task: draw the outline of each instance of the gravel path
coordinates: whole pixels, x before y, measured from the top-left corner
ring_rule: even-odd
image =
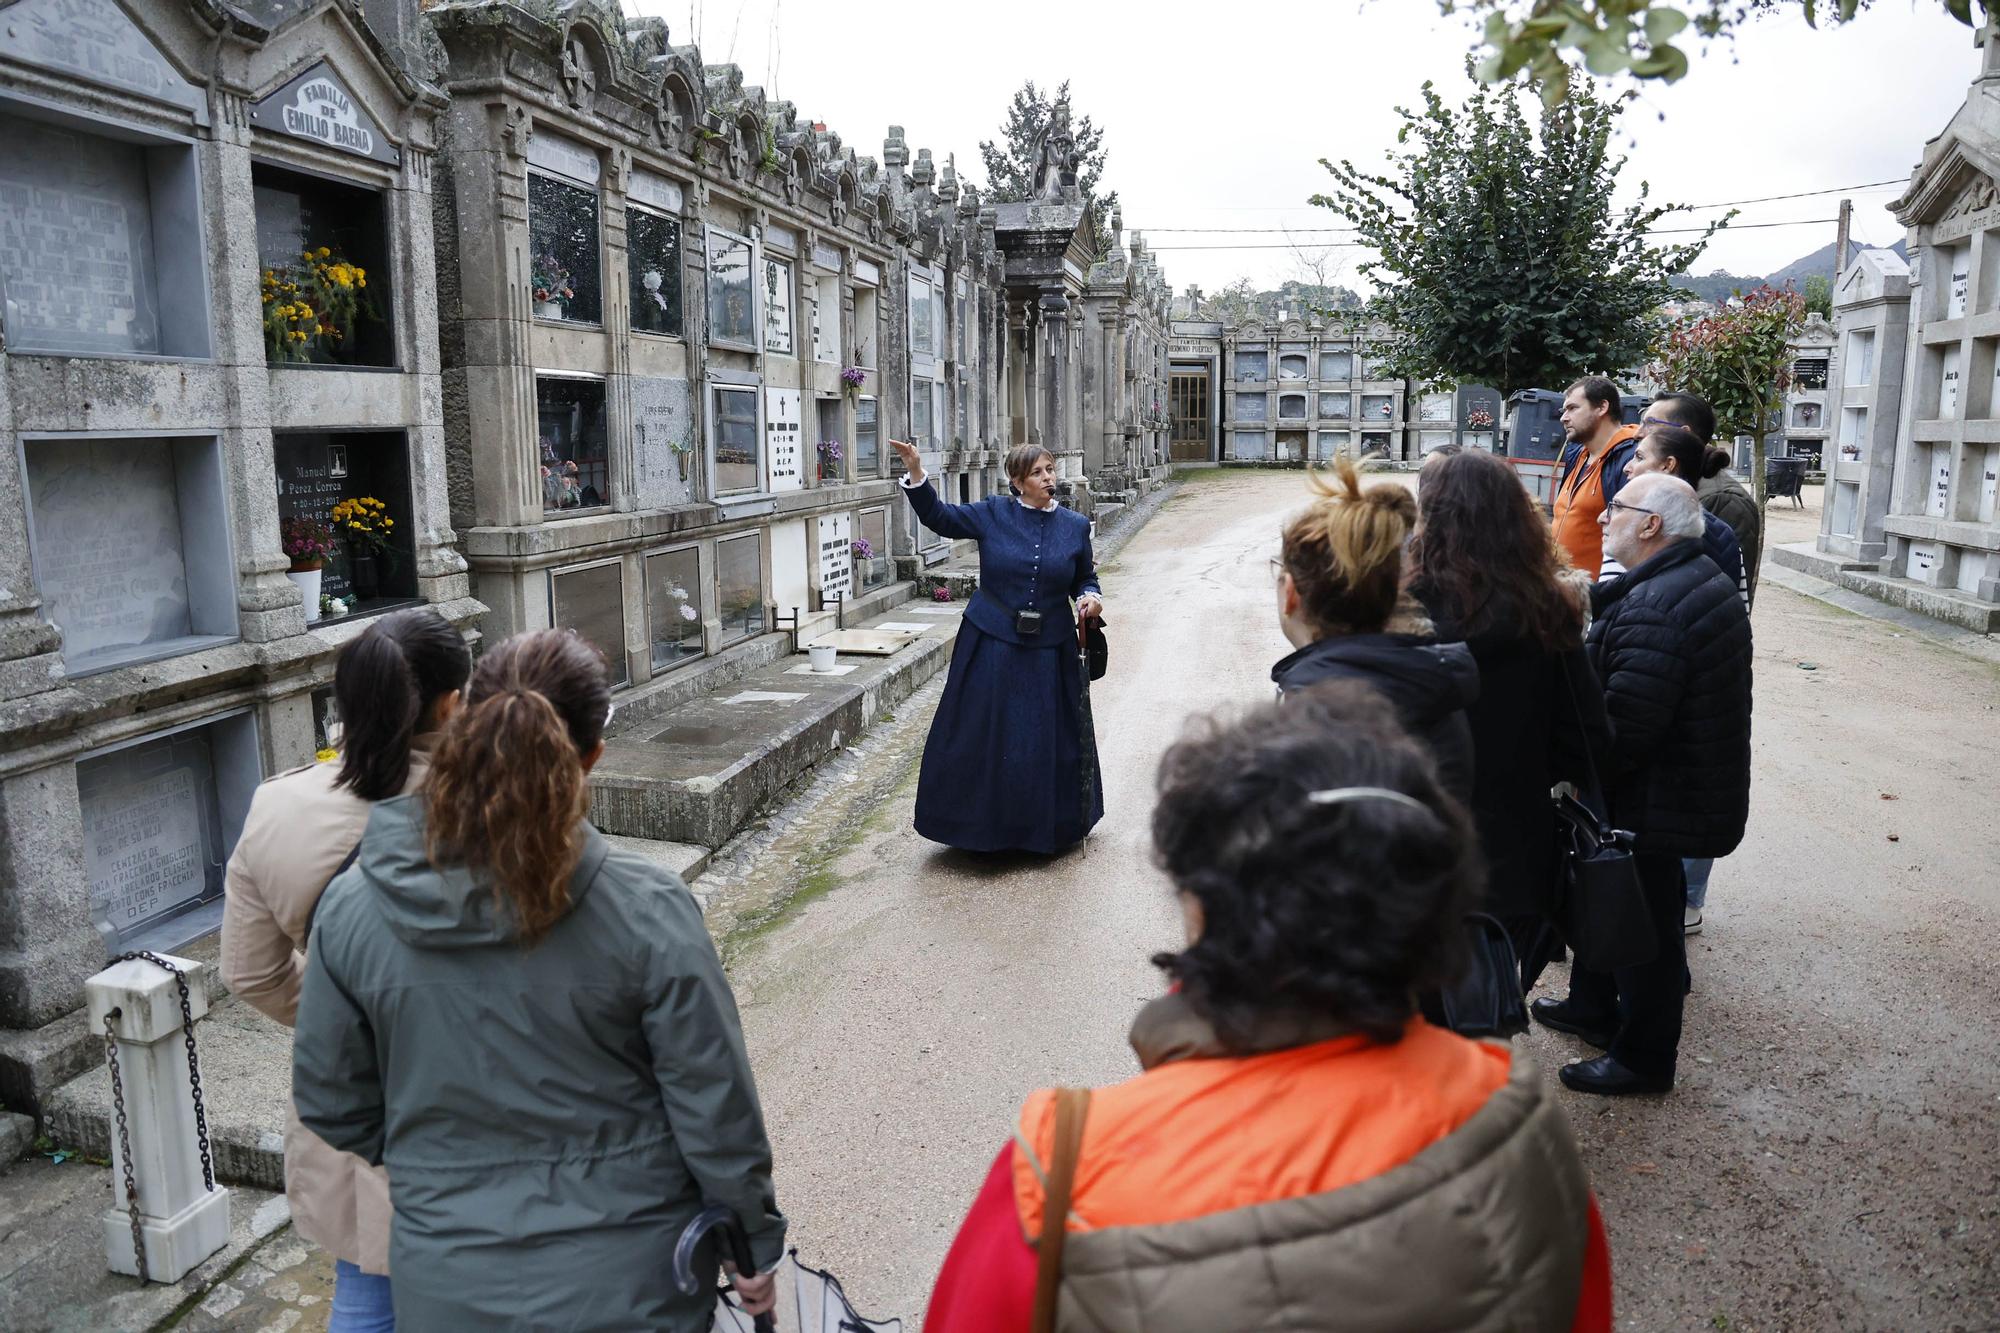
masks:
[[[1694,979],[1679,1087],[1667,1098],[1608,1103],[1562,1094],[1592,1170],[1612,1241],[1621,1329],[2000,1329],[2000,978],[1991,964],[2000,941],[2000,669],[1768,584],[1757,601],[1755,789],[1746,845],[1716,868],[1706,932],[1690,943]],[[1052,862],[983,863],[925,844],[908,829],[909,774],[934,689],[911,701],[840,788],[866,796],[795,810],[776,851],[740,867],[733,890],[781,897],[808,877],[813,900],[731,952],[779,1159],[781,1195],[806,1258],[834,1266],[867,1312],[916,1316],[960,1214],[1028,1089],[1062,1081],[1113,1081],[1134,1071],[1122,1034],[1132,1012],[1159,984],[1144,956],[1171,938],[1176,918],[1146,854],[1145,825],[1153,763],[1189,714],[1267,696],[1266,667],[1280,652],[1265,572],[1280,516],[1302,500],[1299,473],[1231,472],[1190,481],[1106,572],[1115,664],[1096,701],[1110,812],[1084,850]],[[1519,1042],[1548,1072],[1579,1049],[1539,1029]],[[1810,535],[1818,515],[1773,512],[1773,541]]]

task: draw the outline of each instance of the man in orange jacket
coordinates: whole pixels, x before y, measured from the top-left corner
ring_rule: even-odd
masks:
[[[1598,576],[1602,559],[1602,536],[1599,517],[1624,483],[1626,465],[1635,449],[1640,426],[1623,424],[1618,386],[1599,376],[1581,378],[1566,391],[1561,418],[1569,442],[1564,449],[1553,507],[1553,529],[1557,541],[1568,554],[1572,565],[1594,581]]]

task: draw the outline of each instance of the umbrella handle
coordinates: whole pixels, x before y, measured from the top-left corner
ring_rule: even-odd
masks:
[[[726,1206],[715,1203],[704,1208],[686,1225],[675,1246],[672,1263],[675,1284],[682,1293],[690,1296],[700,1294],[700,1284],[693,1266],[695,1251],[709,1231],[719,1229],[730,1260],[739,1274],[754,1275],[756,1271],[745,1232],[734,1211]],[[774,1333],[776,1326],[773,1315],[765,1314],[754,1317],[754,1326],[758,1333]]]

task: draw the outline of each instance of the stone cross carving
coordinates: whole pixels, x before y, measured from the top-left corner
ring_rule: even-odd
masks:
[[[561,77],[565,85],[572,106],[582,109],[587,108],[595,93],[597,80],[588,56],[574,38],[564,44],[561,65]]]

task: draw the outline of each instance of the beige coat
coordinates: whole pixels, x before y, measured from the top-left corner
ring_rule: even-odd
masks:
[[[339,765],[328,761],[293,770],[268,780],[257,789],[227,870],[221,958],[222,977],[233,992],[288,1028],[294,1024],[305,967],[304,951],[313,911],[326,885],[361,838],[373,805],[334,785]],[[387,1274],[392,1212],[386,1173],[332,1147],[299,1124],[295,1109],[288,1108],[285,1148],[286,1194],[299,1232],[335,1256],[374,1274]],[[405,792],[416,787],[428,765],[428,750],[415,748]]]

